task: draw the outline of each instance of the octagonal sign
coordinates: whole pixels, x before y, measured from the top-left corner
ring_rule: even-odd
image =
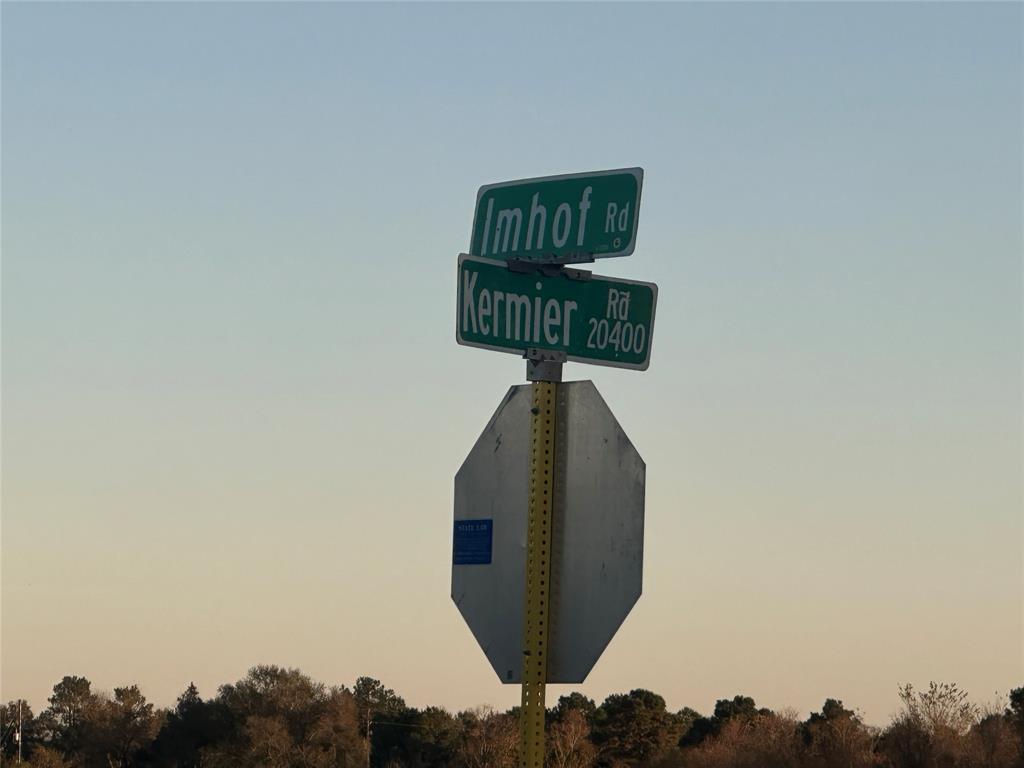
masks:
[[[549,624],[548,683],[580,683],[584,680],[642,592],[645,465],[591,381],[559,383],[556,417],[556,459]],[[528,498],[528,466],[531,394],[529,385],[511,387],[455,477],[452,597],[498,676],[505,683],[521,683]]]

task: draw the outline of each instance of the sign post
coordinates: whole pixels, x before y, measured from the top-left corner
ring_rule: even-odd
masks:
[[[523,624],[523,648],[521,710],[521,763],[524,768],[543,768],[544,756],[545,693],[547,680],[552,541],[554,508],[556,417],[555,399],[558,385],[554,382],[539,381],[532,384],[531,432],[530,437],[529,500],[527,532],[526,579],[525,605]]]
[[[521,683],[520,768],[544,768],[545,684],[582,682],[641,593],[645,466],[591,381],[561,383],[563,363],[569,361],[640,370],[648,368],[658,288],[654,284],[597,275],[565,266],[634,253],[643,171],[636,168],[519,180],[479,188],[469,251],[458,258],[457,343],[526,357],[528,385],[512,386],[455,477],[452,597],[503,683]]]

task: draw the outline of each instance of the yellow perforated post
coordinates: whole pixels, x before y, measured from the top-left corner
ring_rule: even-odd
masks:
[[[543,381],[532,383],[533,405],[532,409],[526,566],[526,584],[523,632],[523,669],[522,676],[520,764],[522,768],[543,768],[545,753],[545,689],[547,669],[548,631],[555,454],[556,383]]]

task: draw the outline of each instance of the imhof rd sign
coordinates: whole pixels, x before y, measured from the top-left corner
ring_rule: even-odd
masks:
[[[634,251],[643,174],[640,167],[614,170],[526,179],[482,186],[478,193],[471,237],[470,254],[485,257],[562,263],[628,255]]]

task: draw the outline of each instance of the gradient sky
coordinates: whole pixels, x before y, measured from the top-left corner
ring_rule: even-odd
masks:
[[[896,708],[898,684],[956,681],[982,703],[1022,683],[1022,4],[24,4],[2,3],[2,694],[40,707],[63,674],[87,675],[100,690],[137,681],[152,701],[168,706],[192,679],[207,697],[257,663],[288,665],[333,684],[372,674],[418,705],[517,704],[519,687],[500,685],[449,597],[453,476],[509,385],[524,381],[523,361],[454,343],[455,257],[466,248],[477,187],[504,179],[640,165],[646,173],[635,255],[599,262],[597,272],[660,285],[651,367],[646,373],[568,364],[566,378],[592,378],[647,463],[645,593],[583,687],[552,686],[548,701],[576,688],[595,698],[641,686],[662,693],[671,708],[712,709],[715,699],[745,693],[762,705],[810,711],[835,696],[882,725]]]

